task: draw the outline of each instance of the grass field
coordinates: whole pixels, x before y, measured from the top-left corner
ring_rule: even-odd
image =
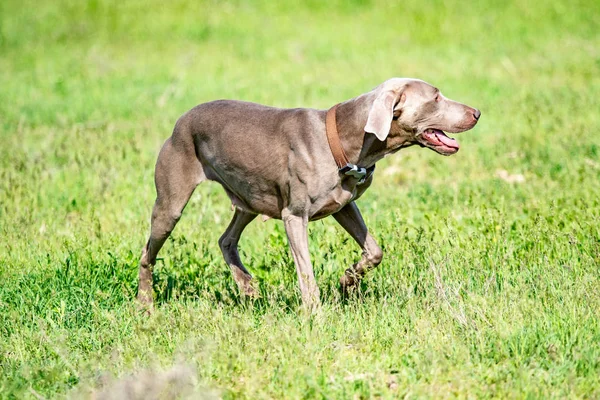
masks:
[[[0,398],[172,398],[424,398],[599,398],[600,392],[600,5],[597,1],[464,2],[456,0],[258,2],[228,1],[1,1],[0,8]],[[449,159],[419,147],[405,150],[379,163],[374,184],[358,203],[370,228],[384,250],[383,264],[366,278],[359,296],[344,301],[337,288],[342,271],[361,256],[358,248],[331,218],[310,225],[310,247],[324,306],[310,317],[301,311],[295,271],[281,221],[252,222],[241,241],[242,258],[259,282],[262,297],[252,304],[241,299],[216,243],[232,214],[227,197],[215,183],[199,186],[155,268],[156,312],[148,319],[135,308],[138,259],[149,230],[149,217],[154,198],[153,165],[178,116],[200,102],[229,97],[279,106],[324,108],[364,92],[393,76],[419,77],[439,87],[449,97],[482,109],[482,118],[475,130],[459,135],[461,151]]]

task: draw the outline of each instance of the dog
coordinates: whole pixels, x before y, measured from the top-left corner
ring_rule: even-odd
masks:
[[[437,88],[421,80],[405,78],[391,78],[370,91],[325,110],[304,108],[282,109],[242,101],[219,100],[198,105],[179,118],[170,137],[160,151],[155,169],[156,200],[152,211],[150,236],[142,251],[139,268],[138,302],[151,307],[153,299],[152,269],[159,251],[174,228],[196,186],[207,180],[219,182],[231,200],[235,210],[231,222],[219,240],[219,246],[241,292],[249,296],[257,296],[251,275],[242,263],[238,251],[238,242],[245,227],[260,214],[283,221],[296,268],[303,304],[311,309],[320,305],[319,292],[309,255],[307,223],[331,215],[362,248],[362,259],[345,271],[340,280],[342,290],[348,291],[355,287],[367,271],[377,266],[382,261],[382,251],[366,227],[356,202],[372,183],[375,164],[385,156],[416,144],[446,156],[454,154],[459,150],[458,142],[444,134],[467,131],[475,126],[481,115],[479,110],[446,98]]]

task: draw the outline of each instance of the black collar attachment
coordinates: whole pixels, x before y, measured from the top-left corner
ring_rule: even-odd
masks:
[[[363,184],[367,179],[371,177],[375,169],[375,165],[368,168],[360,167],[356,165],[351,163],[347,163],[346,165],[339,169],[340,173],[358,179],[357,185]]]

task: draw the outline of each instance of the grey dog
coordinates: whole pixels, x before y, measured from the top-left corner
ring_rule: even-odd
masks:
[[[362,249],[362,259],[345,271],[339,282],[345,291],[355,287],[366,272],[381,263],[382,251],[368,230],[355,202],[372,183],[374,164],[386,155],[416,144],[433,150],[442,155],[450,155],[458,152],[459,144],[443,132],[457,133],[473,128],[480,117],[480,111],[444,97],[437,88],[421,80],[404,78],[391,78],[371,91],[339,104],[328,111],[304,108],[282,109],[242,101],[220,100],[198,105],[179,118],[170,137],[160,151],[155,170],[156,199],[151,218],[151,234],[140,259],[138,301],[149,306],[153,302],[152,269],[159,251],[174,228],[196,186],[207,179],[220,183],[231,200],[235,209],[232,220],[218,242],[240,291],[252,297],[257,295],[251,276],[239,257],[238,242],[245,227],[259,214],[283,221],[296,268],[303,304],[311,308],[319,305],[319,292],[309,254],[307,228],[308,222],[332,215]],[[347,166],[341,165],[335,151],[345,154]]]

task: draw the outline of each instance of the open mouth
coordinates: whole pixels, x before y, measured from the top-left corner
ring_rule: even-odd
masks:
[[[430,128],[424,131],[421,136],[421,140],[422,144],[433,149],[439,153],[448,155],[456,153],[459,149],[459,144],[455,139],[448,137],[442,130]]]

